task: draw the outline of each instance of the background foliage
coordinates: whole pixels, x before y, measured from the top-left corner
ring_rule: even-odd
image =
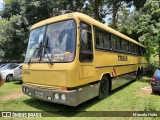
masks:
[[[24,55],[26,50],[29,34],[29,30],[32,25],[42,20],[65,13],[70,11],[77,12],[81,12],[86,14],[101,22],[105,23],[105,18],[110,16],[109,22],[109,26],[116,29],[134,39],[144,44],[147,48],[147,52],[146,57],[149,62],[152,63],[150,58],[153,54],[158,55],[160,54],[159,50],[160,36],[160,2],[153,0],[57,0],[15,0],[5,0],[4,9],[0,13],[1,18],[0,19],[0,58],[6,61],[18,60],[23,61],[24,59]]]

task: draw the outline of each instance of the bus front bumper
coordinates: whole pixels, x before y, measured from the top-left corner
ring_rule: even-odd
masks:
[[[76,106],[83,102],[88,100],[98,95],[99,91],[99,84],[97,84],[93,86],[89,86],[82,89],[76,90],[63,91],[61,90],[53,90],[45,89],[34,87],[24,84],[23,83],[22,88],[23,93],[29,96],[40,99],[42,100],[51,102],[61,104],[72,106]]]

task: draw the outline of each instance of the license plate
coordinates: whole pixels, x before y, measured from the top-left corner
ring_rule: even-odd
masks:
[[[41,97],[39,98],[43,97],[43,93],[39,92],[35,92],[35,96],[37,97]]]

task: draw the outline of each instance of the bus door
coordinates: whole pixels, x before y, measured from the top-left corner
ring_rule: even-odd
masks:
[[[95,72],[94,61],[93,57],[94,59],[93,50],[93,40],[92,29],[91,25],[88,24],[83,22],[80,22],[80,50],[79,54],[80,68],[80,81],[78,82],[83,83],[91,82],[95,80]]]

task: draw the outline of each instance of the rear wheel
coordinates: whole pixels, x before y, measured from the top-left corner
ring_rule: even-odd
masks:
[[[143,68],[141,68],[141,80],[143,77]]]
[[[154,94],[155,92],[155,94],[159,92],[157,91],[152,88],[152,93]]]
[[[109,95],[109,81],[107,76],[103,76],[102,80],[100,82],[99,93],[99,97],[98,95],[99,99],[103,99]]]
[[[140,80],[142,78],[142,74],[140,69],[137,70],[137,75],[136,76],[137,80]]]
[[[138,69],[136,77],[138,81],[140,78],[140,73]]]
[[[8,75],[6,78],[6,82],[10,82],[13,81],[13,75]]]

